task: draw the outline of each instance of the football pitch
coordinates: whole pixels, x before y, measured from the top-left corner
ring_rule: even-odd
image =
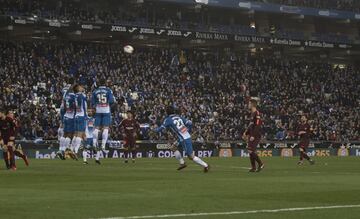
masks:
[[[283,158],[279,157],[263,158],[266,166],[262,173],[247,173],[249,162],[247,158],[232,157],[234,158],[211,158],[205,159],[212,167],[209,173],[205,174],[200,167],[188,161],[189,167],[181,171],[176,171],[177,163],[176,159],[160,159],[154,158],[138,159],[136,163],[125,164],[119,159],[108,159],[102,160],[102,166],[97,166],[92,159],[86,167],[81,161],[39,160],[31,160],[30,167],[24,167],[22,161],[18,160],[18,171],[13,172],[2,169],[0,173],[0,218],[136,218],[244,218],[248,219],[263,218],[324,218],[328,219],[335,218],[360,218],[360,159],[356,157],[336,157],[316,158],[317,163],[313,166],[307,165],[297,166],[297,158]]]

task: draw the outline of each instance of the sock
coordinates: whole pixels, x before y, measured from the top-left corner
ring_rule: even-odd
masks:
[[[64,133],[63,128],[58,128],[58,139],[59,141],[62,137],[63,138]]]
[[[254,153],[254,159],[258,164],[258,166],[261,166],[262,165],[262,161],[260,159],[257,153],[255,151]]]
[[[101,151],[97,151],[96,153],[95,160],[99,160]]]
[[[251,167],[252,169],[256,169],[256,165],[254,156],[254,152],[251,152],[250,155],[249,159],[250,158]]]
[[[124,156],[125,160],[127,160],[129,155],[128,151],[126,151],[128,150],[124,151]]]
[[[78,151],[80,147],[82,139],[83,138],[78,137],[74,137],[72,145],[73,151],[76,153],[78,153]]]
[[[179,161],[180,165],[183,165],[185,162],[182,156],[181,155],[180,151],[176,150],[174,153],[176,159]]]
[[[98,147],[98,141],[99,129],[94,129],[93,134],[93,145],[94,147]]]
[[[136,151],[134,149],[132,152],[132,159],[135,159],[136,157]]]
[[[83,150],[82,155],[83,157],[83,161],[86,162],[87,160],[87,150]]]
[[[60,137],[59,142],[59,151],[65,151],[66,147],[65,144],[66,146],[66,138],[62,137]]]
[[[10,167],[9,158],[9,154],[6,150],[6,152],[3,151],[3,156],[6,167],[8,170]]]
[[[74,151],[74,147],[76,143],[74,142],[76,142],[76,138],[78,137],[74,136],[71,141],[70,148],[73,152]]]
[[[104,151],[106,144],[108,138],[109,130],[108,128],[105,128],[102,133],[102,143],[101,147]]]
[[[198,157],[196,156],[194,156],[193,161],[198,164],[202,166],[203,167],[208,167],[208,164],[206,163]]]
[[[303,161],[304,155],[303,154],[305,153],[301,151],[300,154],[300,161]]]
[[[10,167],[16,167],[15,161],[15,157],[13,147],[9,146],[11,147],[8,147],[8,148],[9,155]]]
[[[70,144],[71,140],[69,137],[66,137],[64,143],[63,147],[66,149],[70,148]]]

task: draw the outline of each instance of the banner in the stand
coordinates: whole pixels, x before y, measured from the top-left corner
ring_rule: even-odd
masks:
[[[158,36],[180,37],[183,38],[203,40],[228,41],[236,42],[251,43],[259,43],[276,45],[289,46],[305,47],[322,48],[332,48],[349,49],[353,47],[352,45],[310,40],[300,40],[270,37],[255,36],[236,34],[232,34],[212,32],[207,32],[176,30],[161,28],[136,27],[132,26],[111,25],[110,30],[112,32],[119,32],[131,34],[140,34]]]
[[[92,23],[77,23],[54,21],[40,21],[36,23],[32,22],[31,23],[23,19],[17,19],[10,22],[15,25],[21,25],[19,26],[30,25],[47,26],[56,29],[69,29],[73,31],[97,31],[119,33],[134,35],[145,35],[161,37],[170,37],[194,40],[208,40],[228,42],[236,42],[260,44],[267,44],[285,46],[307,47],[316,48],[327,48],[350,49],[355,47],[358,48],[359,46],[355,45],[309,40],[299,40],[282,38],[272,37],[266,37],[254,35],[243,34],[223,33],[214,31],[212,32],[201,31],[185,30],[162,28],[145,26],[123,25],[96,24]]]

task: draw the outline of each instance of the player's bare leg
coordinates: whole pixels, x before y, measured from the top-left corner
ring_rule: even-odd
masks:
[[[20,145],[16,147],[15,146],[14,154],[18,157],[22,158],[26,166],[29,166],[29,161],[27,157],[23,151]]]

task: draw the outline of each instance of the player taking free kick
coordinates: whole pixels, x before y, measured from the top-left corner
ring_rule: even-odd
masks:
[[[175,109],[171,106],[167,106],[166,109],[167,118],[166,118],[161,126],[155,129],[155,131],[159,133],[163,131],[165,129],[169,129],[174,133],[176,134],[180,142],[182,142],[182,147],[189,159],[193,161],[204,168],[204,172],[208,172],[209,170],[209,165],[203,161],[203,160],[198,157],[194,155],[191,136],[186,125],[186,124],[190,121],[186,119],[175,114]]]

